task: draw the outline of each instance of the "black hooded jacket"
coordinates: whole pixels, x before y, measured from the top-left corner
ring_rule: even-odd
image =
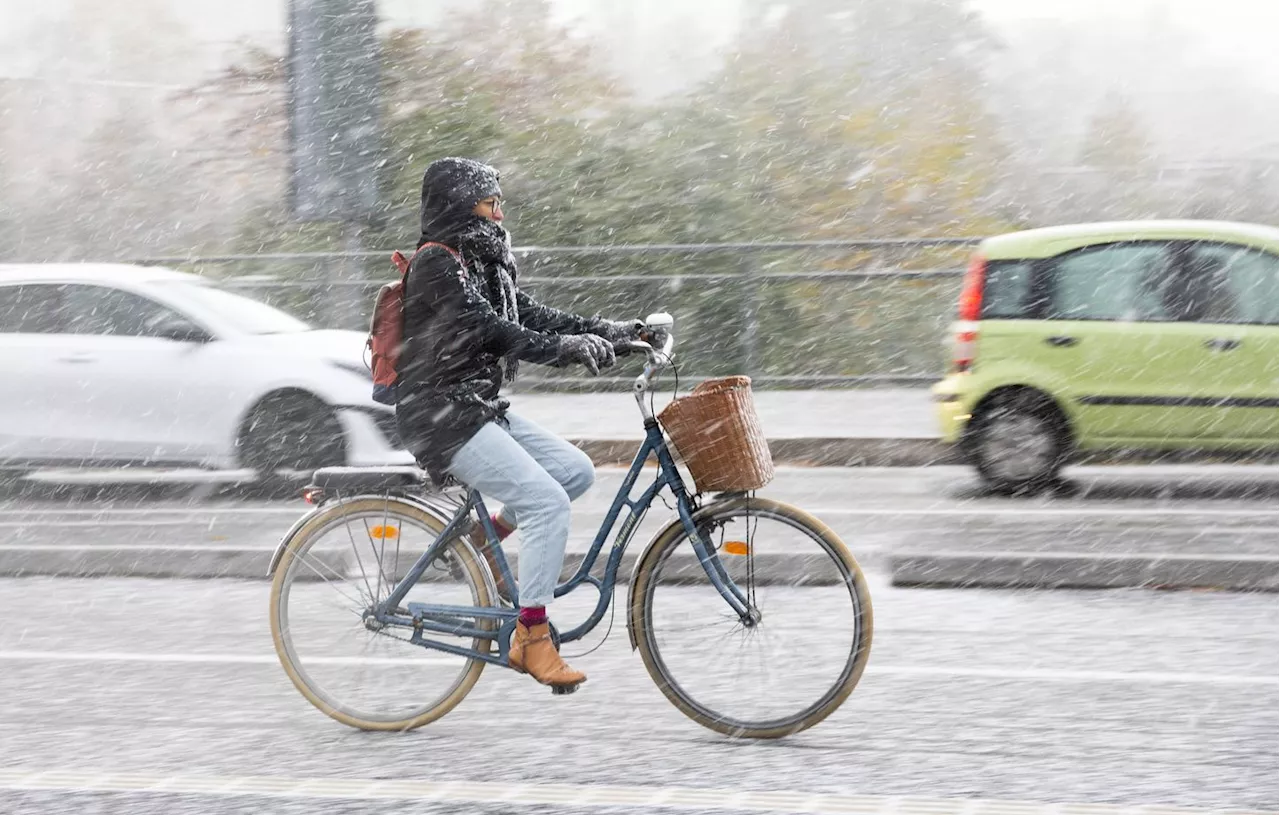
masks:
[[[404,344],[397,368],[397,421],[404,444],[438,484],[442,481],[453,456],[487,421],[502,420],[509,403],[499,397],[501,382],[514,376],[518,361],[556,365],[560,334],[607,333],[609,322],[596,318],[581,317],[542,305],[517,288],[515,266],[505,229],[472,213],[475,204],[487,196],[500,195],[497,170],[476,161],[451,158],[432,162],[423,177],[420,247],[429,242],[441,243],[461,253],[462,265],[446,250],[430,246],[417,252],[404,282]]]

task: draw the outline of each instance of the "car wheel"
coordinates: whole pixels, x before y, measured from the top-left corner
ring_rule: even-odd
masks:
[[[256,406],[243,426],[237,444],[241,466],[257,471],[260,481],[270,482],[305,475],[325,466],[339,466],[346,463],[346,443],[343,429],[335,412],[317,398],[304,394],[283,394],[266,398]]]
[[[1030,390],[1019,390],[996,395],[976,411],[969,444],[971,460],[986,485],[995,491],[1007,493],[1019,493],[1039,491],[1056,483],[1069,449],[1069,438],[1065,420],[1058,408],[1048,397]]]

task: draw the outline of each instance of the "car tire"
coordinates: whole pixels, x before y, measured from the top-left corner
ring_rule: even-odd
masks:
[[[1070,448],[1069,430],[1064,416],[1050,397],[1027,388],[995,394],[978,407],[967,440],[969,458],[987,488],[1003,494],[1021,494],[1038,492],[1057,484],[1060,472],[1066,462]]]
[[[346,463],[347,453],[344,431],[335,411],[316,397],[303,393],[289,393],[269,396],[256,405],[243,424],[237,441],[238,459],[242,467],[256,471],[260,483],[274,485],[309,476],[314,470],[329,466],[340,466]]]

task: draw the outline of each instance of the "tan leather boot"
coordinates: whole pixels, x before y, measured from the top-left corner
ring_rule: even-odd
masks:
[[[506,583],[494,552],[488,540],[483,526],[478,521],[473,523],[468,535],[472,544],[485,558],[494,577],[496,587],[499,598],[508,604],[512,604],[511,593]]]
[[[510,666],[530,675],[541,684],[550,686],[558,693],[571,692],[588,679],[585,674],[570,667],[560,656],[551,638],[549,624],[544,623],[528,628],[522,623],[518,622],[510,644],[509,657]]]

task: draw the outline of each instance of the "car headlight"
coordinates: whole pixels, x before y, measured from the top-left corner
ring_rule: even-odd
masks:
[[[372,381],[372,371],[364,365],[349,362],[330,360],[331,364],[338,368],[356,375],[367,381]]]

